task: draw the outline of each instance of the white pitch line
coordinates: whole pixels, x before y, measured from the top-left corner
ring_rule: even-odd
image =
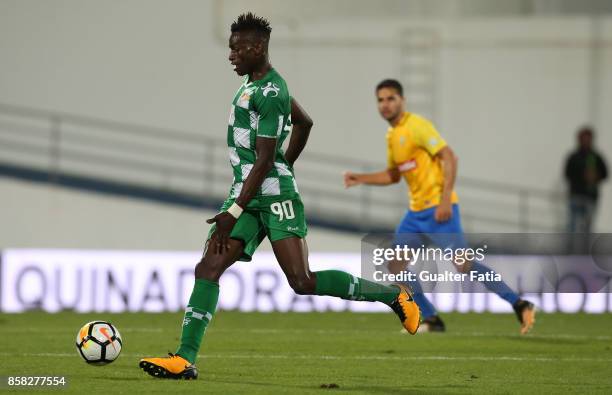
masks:
[[[252,329],[248,330],[232,329],[220,329],[211,328],[210,331],[219,332],[244,332],[258,334],[272,334],[293,333],[298,334],[302,333],[319,334],[325,334],[368,333],[374,333],[379,334],[385,332],[374,330],[328,330],[322,329],[318,330],[296,329]],[[448,337],[476,337],[525,338],[525,335],[515,334],[507,334],[476,332],[452,332],[436,333],[437,336]],[[585,340],[612,340],[612,336],[593,336],[573,334],[550,334],[544,335],[534,334],[530,334],[526,337],[534,338],[549,339],[562,339]]]
[[[574,334],[547,334],[543,335],[531,333],[527,335],[513,334],[500,334],[496,333],[474,332],[451,332],[447,333],[443,333],[437,334],[443,337],[447,336],[452,337],[487,337],[510,338],[526,338],[549,339],[558,339],[581,340],[599,340],[601,341],[612,340],[612,336],[600,335],[602,336],[593,336]]]
[[[199,358],[210,359],[281,359],[294,360],[298,359],[303,360],[369,360],[392,361],[498,361],[525,362],[529,361],[540,362],[612,362],[612,358],[593,358],[573,357],[567,358],[545,357],[487,356],[452,356],[440,355],[418,356],[391,356],[369,355],[344,356],[324,355],[289,354],[206,354],[198,356]],[[75,350],[75,353],[26,353],[20,354],[20,356],[33,357],[77,357],[78,355]],[[125,357],[134,358],[142,358],[143,354],[130,354],[121,354]],[[16,356],[12,353],[0,353],[0,356]]]
[[[541,335],[532,333],[527,335],[478,332],[452,332],[435,333],[434,336],[449,337],[485,337],[508,338],[525,338],[548,339],[587,340],[607,341],[612,340],[612,336],[601,335],[597,336],[592,336],[576,334],[565,334],[561,333]],[[215,327],[208,329],[208,332],[219,333],[232,333],[237,332],[241,333],[264,334],[302,334],[306,333],[310,334],[331,335],[335,334],[344,335],[348,333],[353,334],[379,334],[389,332],[377,330],[354,330],[350,329],[344,330],[322,329],[268,329],[264,328],[260,329],[255,328],[249,329],[216,329]],[[61,333],[65,333],[70,330],[64,328],[42,329],[32,328],[22,328],[18,329],[2,329],[0,332],[4,334],[29,332],[27,333],[39,333],[40,335]],[[175,331],[161,328],[140,328],[128,327],[119,329],[121,333],[161,333]],[[426,333],[422,333],[418,336],[429,335]]]
[[[46,334],[50,334],[63,333],[69,332],[74,329],[73,327],[67,328],[47,328],[43,329],[30,327],[28,328],[10,329],[0,329],[0,334],[11,333],[38,333],[42,335]],[[159,333],[164,332],[164,328],[143,328],[123,327],[120,329],[120,333]]]

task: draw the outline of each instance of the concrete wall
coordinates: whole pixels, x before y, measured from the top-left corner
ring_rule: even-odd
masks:
[[[0,249],[11,248],[61,248],[137,250],[202,251],[209,228],[205,221],[215,215],[214,211],[178,208],[164,204],[126,198],[87,193],[36,183],[0,178],[0,217],[2,221],[0,228]],[[309,248],[314,251],[360,251],[360,237],[311,227],[308,236]],[[270,243],[266,239],[259,250],[271,251]]]

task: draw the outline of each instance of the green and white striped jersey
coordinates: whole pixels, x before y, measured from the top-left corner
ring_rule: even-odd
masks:
[[[233,169],[234,179],[229,198],[237,198],[240,194],[243,184],[250,172],[256,160],[256,137],[277,138],[274,167],[266,176],[259,191],[254,198],[294,195],[298,193],[297,187],[292,169],[288,164],[281,149],[283,143],[291,129],[291,112],[290,97],[286,81],[272,68],[261,80],[249,81],[247,75],[233,99],[229,118],[227,138],[230,162]]]

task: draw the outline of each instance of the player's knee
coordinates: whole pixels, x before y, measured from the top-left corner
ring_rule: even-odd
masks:
[[[296,294],[303,295],[309,295],[314,294],[315,288],[315,283],[312,277],[313,276],[309,277],[304,275],[291,275],[287,277],[289,284]]]
[[[200,261],[196,266],[195,271],[195,279],[204,279],[210,281],[217,282],[221,276],[224,270],[225,266],[221,259],[214,259],[203,257]]]

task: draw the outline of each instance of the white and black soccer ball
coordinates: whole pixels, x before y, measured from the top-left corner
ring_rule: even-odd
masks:
[[[122,347],[122,340],[119,331],[111,323],[103,321],[93,321],[84,325],[77,334],[76,341],[76,346],[79,354],[88,364],[97,365],[105,365],[114,361],[120,354]]]

